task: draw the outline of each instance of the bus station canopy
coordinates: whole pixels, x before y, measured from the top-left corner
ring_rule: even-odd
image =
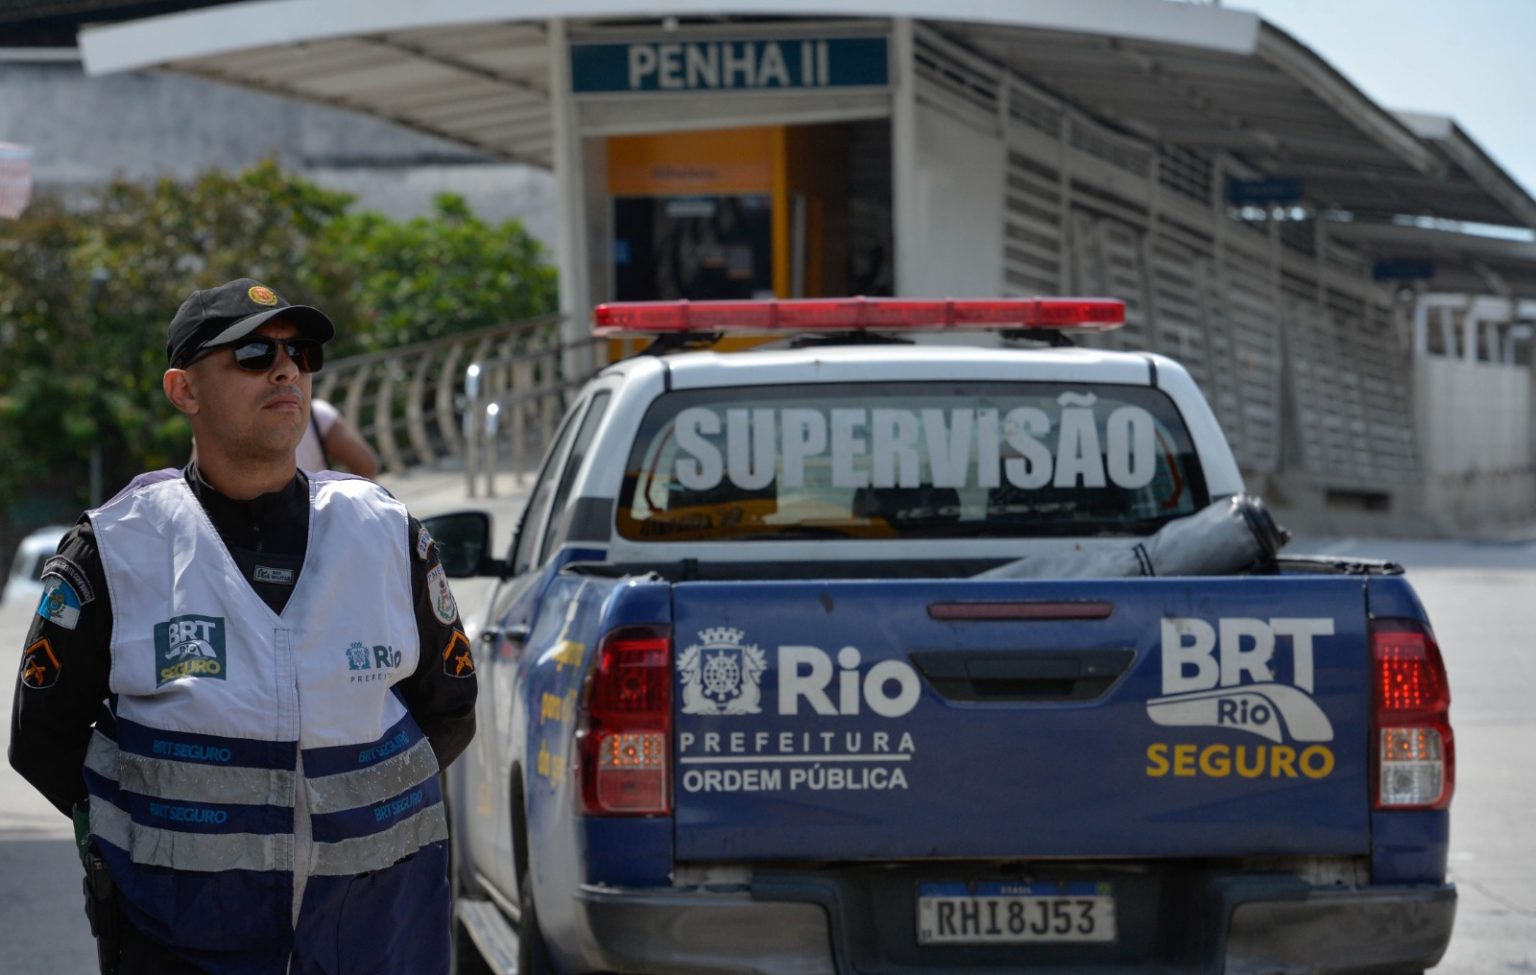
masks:
[[[89,74],[162,69],[351,109],[476,148],[494,158],[552,167],[554,135],[548,22],[565,21],[573,37],[590,28],[652,30],[665,27],[839,19],[871,24],[904,17],[919,21],[1051,94],[1138,137],[1175,146],[1232,154],[1262,178],[1302,181],[1313,204],[1375,222],[1406,216],[1536,229],[1536,201],[1450,119],[1390,111],[1378,105],[1306,46],[1251,12],[1159,0],[831,0],[520,0],[434,0],[256,0],[83,29],[79,39]],[[690,127],[681,112],[674,127]]]

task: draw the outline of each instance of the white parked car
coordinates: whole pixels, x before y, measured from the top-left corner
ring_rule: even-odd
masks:
[[[56,552],[59,542],[71,527],[54,525],[39,529],[26,536],[18,546],[0,601],[7,604],[17,600],[40,599],[42,592],[41,575],[44,564]]]

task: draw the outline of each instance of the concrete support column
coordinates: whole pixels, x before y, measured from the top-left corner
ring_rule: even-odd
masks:
[[[1436,308],[1439,327],[1441,332],[1442,344],[1446,357],[1453,358],[1457,356],[1459,348],[1456,337],[1454,310],[1449,307],[1440,306]]]
[[[550,56],[549,88],[553,138],[552,155],[556,188],[558,292],[560,312],[563,318],[560,328],[562,345],[578,345],[590,335],[590,298],[585,173],[579,117],[572,91],[567,20],[549,20],[547,34]],[[562,365],[567,378],[585,377],[593,369],[591,350],[582,344],[564,354]]]
[[[894,293],[898,296],[909,295],[913,282],[921,278],[919,262],[932,257],[924,252],[925,229],[919,225],[921,191],[918,167],[917,103],[914,24],[911,18],[894,18],[891,24],[892,91],[891,132],[893,192]]]
[[[1413,332],[1412,355],[1414,360],[1423,359],[1428,353],[1428,326],[1429,306],[1425,299],[1421,297],[1415,301],[1413,309]]]

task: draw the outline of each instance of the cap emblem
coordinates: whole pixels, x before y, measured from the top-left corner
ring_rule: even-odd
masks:
[[[275,293],[271,289],[261,285],[254,285],[248,291],[248,296],[254,302],[261,305],[269,306],[273,306],[277,304],[279,299]]]

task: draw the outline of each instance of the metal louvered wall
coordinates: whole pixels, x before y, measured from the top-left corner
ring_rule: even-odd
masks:
[[[1074,207],[1070,224],[1072,235],[1071,247],[1074,293],[1088,295],[1106,295],[1124,299],[1126,308],[1124,327],[1106,335],[1105,344],[1111,347],[1134,349],[1155,349],[1149,337],[1146,278],[1142,249],[1143,236],[1137,227],[1117,219]]]
[[[1005,194],[1003,276],[1009,294],[1028,295],[1059,293],[1065,290],[1066,276],[1064,209],[1065,191],[1055,170],[1010,150],[1008,155]]]
[[[1003,186],[1001,280],[1005,295],[1102,294],[1126,300],[1126,327],[1090,341],[1093,346],[1157,351],[1182,362],[1205,392],[1244,470],[1252,474],[1297,472],[1324,486],[1389,491],[1419,476],[1407,353],[1397,338],[1390,293],[1372,282],[1363,256],[1329,240],[1311,220],[1255,225],[1231,220],[1220,195],[1227,161],[1189,148],[1152,144],[1113,130],[923,27],[916,36],[918,100],[1001,136],[1006,154]]]
[[[1219,302],[1212,302],[1213,327],[1223,331],[1227,354],[1215,365],[1236,386],[1237,414],[1221,417],[1232,436],[1240,465],[1268,473],[1281,467],[1283,372],[1281,341],[1283,320],[1274,283],[1275,271],[1271,257],[1260,247],[1242,246],[1259,241],[1235,242],[1229,233],[1223,245],[1215,279],[1219,284]],[[1246,228],[1238,228],[1238,233],[1250,235]]]

